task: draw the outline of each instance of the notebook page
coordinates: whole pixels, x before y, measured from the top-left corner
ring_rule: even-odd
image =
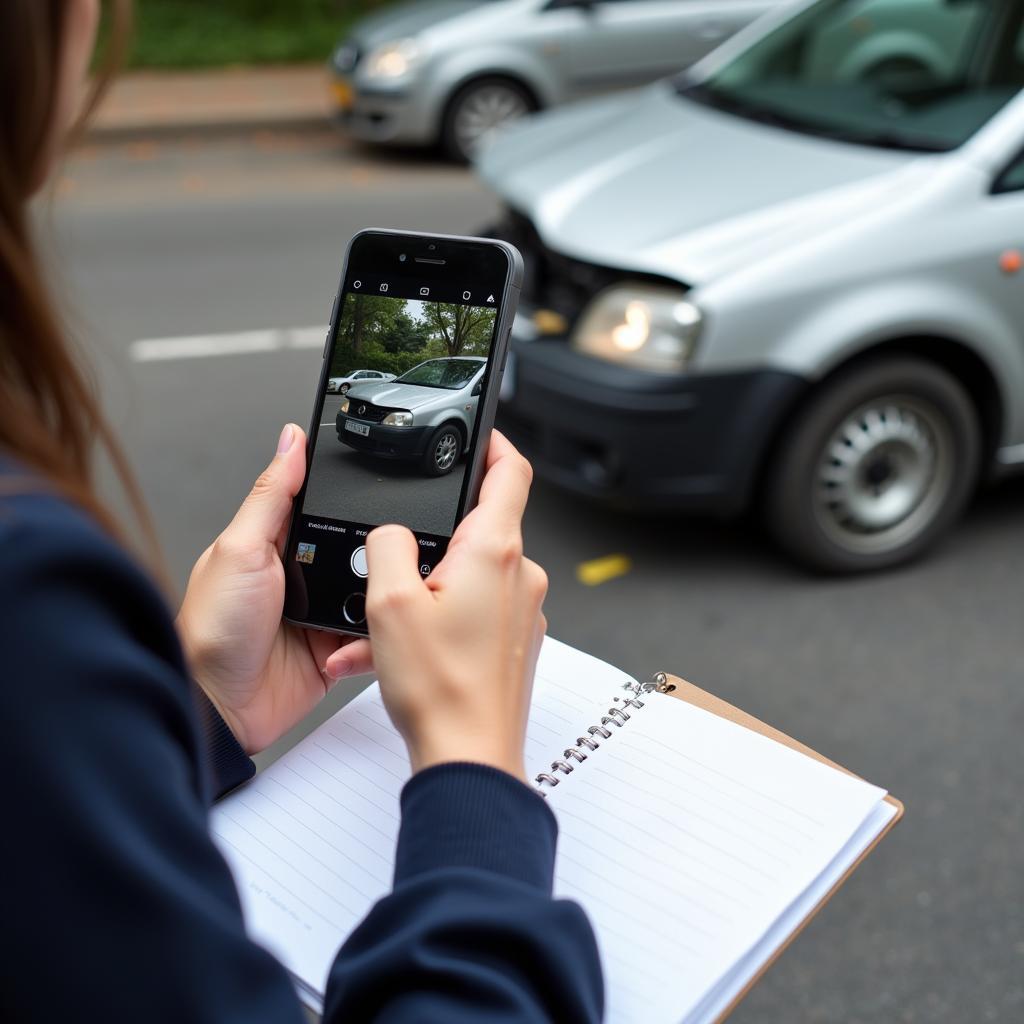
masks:
[[[249,934],[273,953],[306,987],[322,994],[324,980],[339,945],[377,900],[390,891],[394,849],[399,827],[399,792],[410,770],[401,740],[388,720],[375,685],[358,696],[248,784],[218,803],[211,812],[211,830],[235,877]]]
[[[897,814],[897,807],[882,800],[874,809],[829,866],[801,896],[793,903],[743,959],[734,966],[713,992],[709,993],[686,1024],[714,1024],[762,968],[785,943],[790,936],[814,910]]]
[[[688,1020],[706,997],[828,867],[880,802],[885,792],[685,702],[653,693],[626,723],[548,796],[561,825],[555,893],[577,900],[587,909],[595,928],[606,974],[608,1021],[617,1024],[655,1024]]]
[[[339,946],[377,900],[390,891],[399,820],[399,796],[410,771],[404,745],[388,718],[375,683],[245,786],[218,804],[211,813],[211,829],[235,876],[249,933],[278,957],[305,988],[322,994],[329,969]],[[530,778],[546,768],[577,737],[579,723],[593,724],[599,703],[627,677],[610,666],[554,640],[546,639],[539,658],[527,734],[526,763]]]

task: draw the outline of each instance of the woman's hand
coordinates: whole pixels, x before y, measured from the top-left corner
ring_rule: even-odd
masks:
[[[545,572],[522,555],[521,522],[532,476],[530,465],[501,434],[493,433],[479,504],[458,527],[443,560],[426,581],[419,575],[418,545],[411,531],[399,526],[383,526],[366,538],[369,567],[367,610],[374,659],[386,708],[406,742],[414,772],[442,762],[468,761],[492,765],[525,780],[523,749],[535,665],[547,623],[540,609],[548,586]]]
[[[241,745],[250,753],[264,749],[305,716],[340,677],[372,670],[369,642],[298,628],[282,623],[285,579],[281,557],[293,500],[302,484],[305,470],[305,434],[299,427],[289,424],[282,431],[276,456],[258,480],[230,524],[200,558],[193,569],[177,622],[181,639],[195,679],[224,718]]]

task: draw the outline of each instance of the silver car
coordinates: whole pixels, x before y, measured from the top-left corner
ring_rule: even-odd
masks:
[[[329,377],[325,388],[328,393],[334,393],[347,394],[352,385],[359,383],[371,383],[383,381],[389,381],[395,379],[395,374],[382,371],[365,369],[358,369],[349,372],[343,376]]]
[[[474,429],[487,360],[479,357],[451,357],[426,360],[392,381],[353,386],[339,408],[336,418],[336,428],[339,441],[359,451],[385,458],[401,458],[417,461],[426,475],[441,476],[451,472],[464,452]]]
[[[1024,100],[1024,3],[1019,0],[821,0],[754,25],[685,75],[635,94],[596,102],[509,127],[483,155],[479,170],[508,203],[507,221],[498,229],[527,256],[527,274],[506,377],[503,423],[544,475],[582,493],[621,502],[734,514],[754,504],[784,547],[811,566],[835,572],[880,568],[908,559],[930,546],[959,517],[979,480],[1024,467]]]
[[[430,145],[439,142],[458,160],[470,155],[481,138],[497,126],[530,112],[607,90],[643,84],[686,67],[764,11],[779,6],[780,0],[418,0],[390,7],[361,21],[339,46],[332,59],[334,101],[340,117],[355,136],[373,142]]]

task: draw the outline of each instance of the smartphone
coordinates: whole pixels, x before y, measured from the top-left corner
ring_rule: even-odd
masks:
[[[331,317],[309,433],[306,479],[295,503],[285,551],[286,582],[285,619],[301,626],[366,636],[365,599],[368,571],[365,544],[367,534],[379,524],[400,523],[417,536],[421,576],[427,577],[443,557],[456,526],[477,500],[522,278],[523,259],[513,246],[497,240],[372,229],[358,233],[349,244]]]

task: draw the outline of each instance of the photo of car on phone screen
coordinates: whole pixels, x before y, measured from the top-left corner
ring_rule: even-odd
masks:
[[[513,246],[491,240],[367,230],[352,240],[332,318],[310,432],[307,478],[296,502],[287,548],[286,618],[299,624],[365,635],[366,535],[379,524],[398,523],[412,530],[420,544],[420,574],[427,576],[443,556],[456,525],[476,501],[519,289],[521,259]]]
[[[415,300],[348,296],[342,311],[342,322],[375,323],[375,318],[392,321],[379,332],[395,331],[394,322],[401,318],[415,340],[405,359],[428,356],[397,377],[352,380],[336,416],[338,440],[356,450],[384,458],[414,460],[426,475],[441,476],[451,472],[458,463],[473,432],[497,312],[494,308]],[[399,334],[391,333],[391,344],[397,346]],[[387,357],[392,366],[402,361]]]

